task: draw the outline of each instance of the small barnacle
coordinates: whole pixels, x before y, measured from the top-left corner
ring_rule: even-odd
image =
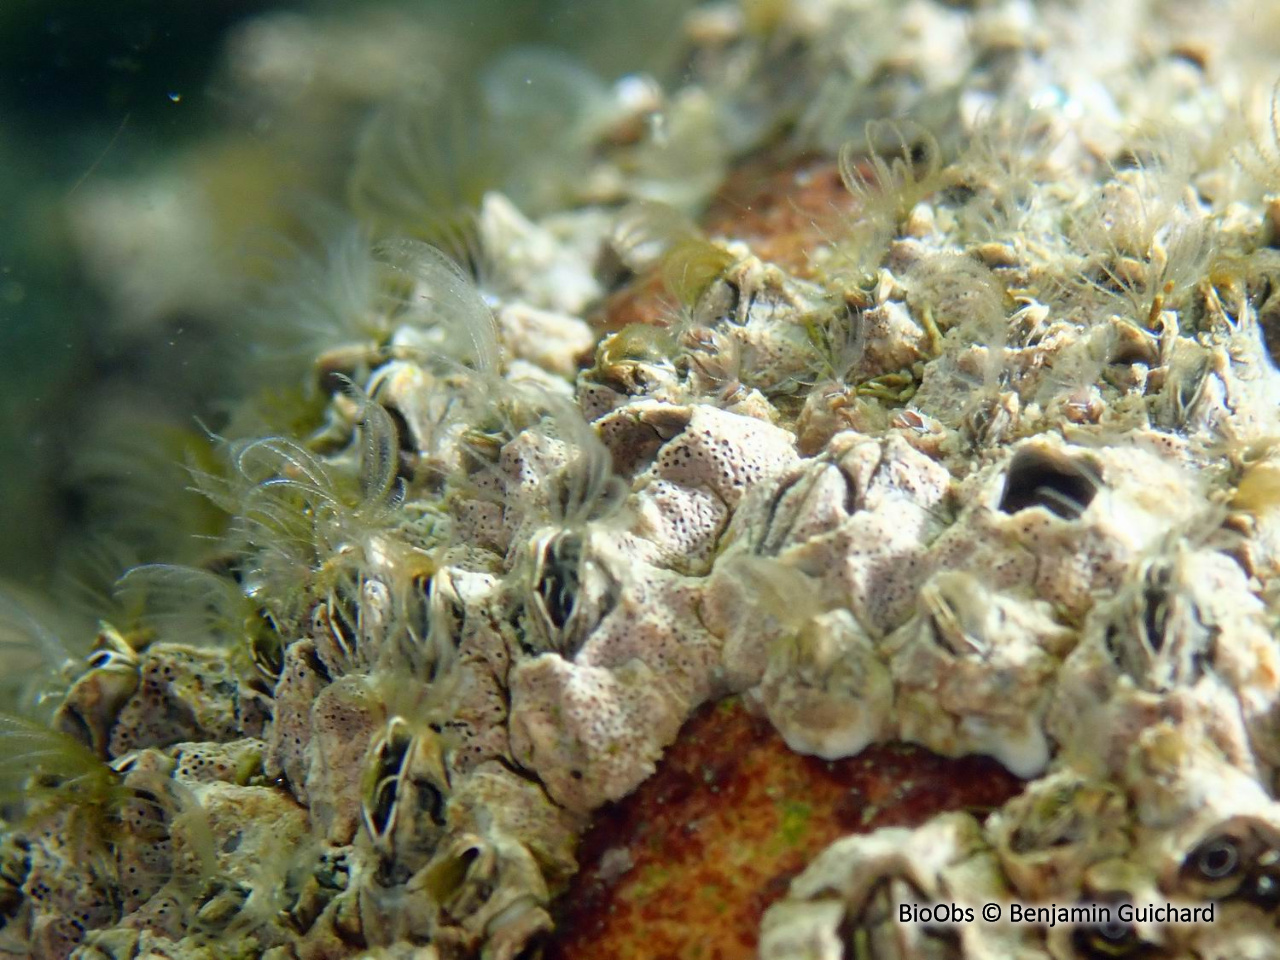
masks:
[[[394,861],[396,873],[406,877],[423,864],[430,855],[444,827],[449,784],[440,743],[435,733],[427,727],[416,728],[400,716],[392,716],[381,733],[371,742],[366,760],[361,809],[366,830],[376,849],[388,861]]]
[[[433,240],[446,236],[473,215],[486,191],[501,186],[508,176],[511,159],[502,142],[503,131],[489,118],[476,92],[468,89],[433,103],[410,97],[385,105],[371,117],[357,143],[348,192],[351,206],[363,222],[372,224],[380,234],[423,236]]]
[[[816,379],[832,381],[843,386],[850,386],[865,354],[866,342],[866,330],[861,311],[847,305],[843,308],[803,317],[803,323],[814,352]]]
[[[76,855],[87,860],[104,856],[125,825],[121,818],[138,797],[124,784],[122,775],[85,744],[71,735],[16,716],[0,714],[0,791],[7,802],[19,803],[29,823],[44,824],[58,820]]]
[[[129,569],[115,584],[115,595],[122,604],[138,610],[137,621],[140,628],[153,640],[201,645],[221,646],[231,651],[233,662],[247,680],[255,675],[262,682],[273,684],[278,679],[283,661],[283,642],[274,616],[245,593],[239,584],[228,578],[197,568],[168,564],[146,564]]]
[[[539,610],[553,631],[563,631],[576,611],[584,542],[579,534],[565,533],[549,538],[535,561],[536,596]]]
[[[1003,490],[999,502],[999,510],[1011,514],[1038,506],[1065,520],[1075,520],[1081,516],[1095,497],[1102,483],[1093,467],[1039,445],[1027,445],[1019,449],[1008,466]]]
[[[1187,193],[1185,161],[1167,146],[1151,163],[1116,173],[1114,179],[1105,184],[1076,227],[1076,243],[1092,260],[1092,268],[1073,281],[1079,289],[1101,294],[1105,301],[1118,301],[1126,306],[1130,318],[1154,330],[1164,309],[1178,309],[1184,295],[1200,281],[1207,268],[1215,240],[1210,221],[1201,213],[1193,196]]]
[[[92,749],[100,757],[107,758],[109,751],[110,731],[121,709],[138,688],[140,681],[138,656],[133,647],[108,625],[104,624],[97,637],[94,649],[85,660],[89,670],[71,686],[54,716],[54,727],[74,737]]]
[[[915,206],[945,184],[938,141],[924,128],[912,121],[869,121],[865,127],[865,146],[850,142],[840,148],[838,164],[841,179],[856,201],[853,218],[845,222],[841,235],[837,237],[826,272],[845,287],[860,287],[881,267],[890,243]]]
[[[955,813],[935,817],[915,829],[882,828],[870,834],[846,836],[829,845],[791,883],[788,896],[767,909],[761,930],[760,957],[774,960],[807,955],[825,957],[950,960],[972,956],[1035,956],[1013,942],[975,943],[975,924],[927,920],[903,906],[949,903],[957,907],[1008,897],[977,822],[967,814]]]
[[[1171,958],[1175,956],[1161,949],[1159,944],[1150,940],[1132,923],[1115,919],[1104,923],[1080,923],[1073,925],[1068,934],[1070,949],[1069,960],[1114,960],[1118,958]],[[1120,899],[1111,908],[1114,914],[1119,904],[1128,900]]]
[[[1203,674],[1212,651],[1212,634],[1196,607],[1194,600],[1181,582],[1177,559],[1156,558],[1142,563],[1133,584],[1119,594],[1113,604],[1113,618],[1106,629],[1105,643],[1121,668],[1143,688],[1159,693],[1194,685]]]
[[[254,362],[265,367],[265,372],[277,374],[311,364],[316,375],[312,381],[328,393],[331,374],[360,375],[376,365],[394,324],[384,294],[386,268],[376,255],[369,234],[359,226],[322,209],[305,216],[311,243],[290,243],[282,250],[269,251],[271,264],[286,264],[276,270],[270,285],[257,297],[257,304],[247,317],[254,322]]]
[[[1043,722],[1049,683],[1057,668],[1056,655],[1070,638],[1070,633],[1050,617],[1046,605],[996,593],[966,572],[940,570],[920,588],[917,616],[884,641],[895,686],[895,702],[900,736],[952,757],[973,751],[990,754],[1019,776],[1033,776],[1045,768],[1051,753]]]
[[[1084,871],[1094,863],[1124,855],[1130,846],[1126,799],[1121,789],[1104,781],[1093,781],[1067,768],[1035,782],[1021,795],[1008,803],[988,822],[988,830],[1003,867],[1019,894],[1029,901],[1043,901],[1074,896],[1080,887]]]
[[[554,650],[570,659],[600,620],[615,603],[618,586],[611,575],[590,553],[589,538],[583,533],[570,528],[543,534],[531,544],[532,563],[526,600],[538,632]]]
[[[305,846],[294,854],[289,882],[287,904],[283,911],[283,920],[298,933],[305,933],[311,929],[320,915],[331,902],[350,887],[352,867],[350,848],[326,849],[317,850],[309,846]]]
[[[365,631],[363,620],[364,607],[360,600],[363,584],[351,575],[337,577],[312,610],[310,634],[316,645],[316,650],[330,673],[343,672],[365,662],[368,655],[364,648]]]
[[[475,945],[485,939],[493,956],[517,958],[537,955],[537,943],[552,927],[545,906],[550,898],[541,870],[531,853],[522,844],[499,832],[484,835],[457,833],[410,883],[410,887],[424,891],[440,907],[445,936],[460,935]]]
[[[1213,425],[1221,405],[1212,403],[1215,391],[1220,395],[1223,389],[1220,373],[1221,361],[1213,352],[1196,348],[1176,349],[1168,363],[1164,386],[1156,410],[1163,424],[1173,428],[1190,432],[1199,424]]]
[[[586,373],[588,377],[620,390],[625,396],[642,396],[658,388],[674,384],[677,374],[671,358],[677,353],[675,342],[670,332],[664,328],[645,324],[629,324],[621,330],[604,338],[597,348],[594,367]]]
[[[965,198],[963,210],[958,211],[961,223],[970,234],[1003,240],[1019,233],[1041,208],[1043,199],[1040,187],[1052,152],[1060,143],[1059,123],[1050,111],[1005,106],[980,115],[965,152],[954,163],[952,169]]]
[[[497,324],[492,312],[472,279],[453,259],[432,245],[410,240],[393,240],[378,244],[377,251],[399,276],[411,285],[403,303],[410,319],[415,319],[437,338],[439,350],[423,359],[446,363],[447,367],[472,369],[485,378],[498,373],[502,356]]]
[[[930,352],[935,355],[941,351],[940,335],[953,327],[969,332],[968,339],[987,348],[989,361],[999,368],[1008,335],[1008,323],[1005,310],[1006,291],[990,269],[974,258],[956,254],[935,254],[921,259],[912,265],[903,278],[907,301],[931,339]],[[995,372],[985,375],[988,387],[995,379]]]
[[[1242,900],[1269,911],[1280,907],[1280,832],[1272,824],[1252,817],[1239,816],[1218,825],[1187,851],[1178,869],[1176,880],[1178,892],[1196,900]]]
[[[876,882],[857,909],[846,912],[841,933],[845,956],[883,960],[914,956],[952,960],[959,960],[964,954],[958,931],[951,925],[920,925],[902,922],[902,905],[928,903],[927,897],[907,880],[896,877],[886,877]]]
[[[612,458],[593,426],[587,423],[579,409],[572,404],[540,391],[533,391],[527,396],[540,417],[536,425],[565,447],[565,463],[546,479],[545,502],[551,521],[563,528],[579,528],[586,524],[606,519],[618,509],[626,492],[626,485],[613,473]]]
[[[690,384],[695,394],[705,395],[717,402],[728,403],[740,398],[745,391],[740,378],[742,371],[741,347],[738,341],[724,331],[713,326],[690,324],[680,331],[678,344],[683,351],[682,363],[688,368]]]
[[[19,704],[25,712],[51,700],[74,662],[73,657],[58,634],[8,593],[0,592],[0,652],[6,667],[0,675],[0,693],[4,694],[6,702]]]

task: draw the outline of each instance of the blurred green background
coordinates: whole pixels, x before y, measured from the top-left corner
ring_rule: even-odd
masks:
[[[279,36],[338,36],[346,44],[367,25],[377,63],[377,36],[401,37],[401,48],[385,57],[414,84],[432,70],[438,84],[462,83],[505,46],[534,43],[566,47],[607,80],[640,67],[661,73],[673,23],[687,0],[449,0],[276,3],[262,0],[6,0],[0,4],[0,479],[0,582],[50,589],[70,544],[81,550],[84,533],[105,526],[126,560],[164,559],[173,534],[161,487],[184,487],[182,470],[162,470],[138,437],[217,421],[238,390],[231,342],[227,317],[235,311],[233,252],[276,227],[280,196],[287,188],[340,206],[358,124],[376,105],[371,94],[308,78],[305,91],[293,74],[259,97],[259,78],[290,68]],[[218,244],[205,252],[182,233],[183,207],[197,191],[211,200]],[[271,43],[246,40],[254,23],[282,26],[265,34],[282,49],[280,66]],[[125,498],[110,494],[122,478],[137,487]]]

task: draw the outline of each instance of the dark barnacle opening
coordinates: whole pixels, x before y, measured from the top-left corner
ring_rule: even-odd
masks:
[[[377,750],[376,765],[378,775],[368,813],[369,823],[375,838],[383,836],[387,831],[398,796],[405,757],[412,741],[408,733],[397,726],[393,726]]]
[[[284,668],[284,643],[274,618],[268,611],[259,608],[248,627],[250,651],[253,661],[263,680],[273,685],[279,680]]]
[[[1000,511],[1011,514],[1035,507],[1042,507],[1062,519],[1071,520],[1078,519],[1093,500],[1098,490],[1098,484],[1092,473],[1065,457],[1031,446],[1018,451],[1010,464],[999,506]]]
[[[1159,653],[1163,648],[1169,612],[1171,571],[1164,565],[1154,565],[1144,579],[1142,592],[1143,602],[1142,623],[1147,642],[1152,651]]]
[[[566,533],[551,540],[545,550],[545,563],[537,589],[543,603],[549,622],[558,630],[563,630],[575,611],[580,584],[580,572],[584,545],[580,536],[573,533]]]
[[[1239,848],[1231,837],[1211,837],[1194,849],[1187,859],[1204,879],[1211,881],[1220,881],[1232,875],[1240,864]]]
[[[1184,882],[1202,898],[1213,900],[1240,899],[1267,910],[1274,910],[1280,903],[1280,854],[1274,835],[1267,831],[1246,827],[1241,836],[1229,830],[1223,830],[1207,837],[1190,850],[1184,859],[1180,872]]]
[[[1071,934],[1072,945],[1076,955],[1087,960],[1113,960],[1120,957],[1135,957],[1150,956],[1151,945],[1141,939],[1134,925],[1115,920],[1108,923],[1093,925],[1082,925],[1075,928]]]

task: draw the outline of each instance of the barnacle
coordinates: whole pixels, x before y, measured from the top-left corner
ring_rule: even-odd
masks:
[[[1242,817],[1223,824],[1188,850],[1178,871],[1177,882],[1186,894],[1208,900],[1241,899],[1270,911],[1280,904],[1280,835],[1271,824],[1254,822]]]
[[[425,863],[445,827],[445,806],[450,789],[438,736],[428,728],[414,730],[401,716],[392,716],[381,734],[370,744],[363,789],[362,814],[366,832],[381,856],[406,878]]]

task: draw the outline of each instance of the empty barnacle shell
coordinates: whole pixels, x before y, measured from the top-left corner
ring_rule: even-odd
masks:
[[[371,742],[366,762],[361,811],[366,830],[379,853],[387,860],[394,861],[396,868],[393,873],[406,877],[424,863],[443,831],[449,784],[439,740],[433,731],[426,727],[414,728],[401,716],[392,716],[379,736]]]
[[[1002,511],[1010,514],[1037,507],[1042,508],[1065,520],[1077,520],[1088,507],[1098,492],[1100,481],[1095,470],[1084,462],[1048,447],[1036,444],[1028,444],[1021,447],[1009,463],[998,507]]]

